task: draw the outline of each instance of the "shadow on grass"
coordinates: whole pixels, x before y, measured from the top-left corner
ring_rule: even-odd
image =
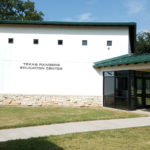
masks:
[[[53,143],[51,143],[46,137],[44,138],[33,138],[25,140],[15,140],[4,142],[0,142],[0,150],[62,150],[64,149],[60,147]]]

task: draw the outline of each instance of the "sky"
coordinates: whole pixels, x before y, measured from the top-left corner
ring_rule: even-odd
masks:
[[[70,21],[77,22],[136,22],[137,24],[137,30],[138,32],[145,31],[150,31],[150,0],[30,0],[35,2],[35,7],[38,11],[42,11],[45,14],[44,19],[46,21],[67,21],[72,22]]]

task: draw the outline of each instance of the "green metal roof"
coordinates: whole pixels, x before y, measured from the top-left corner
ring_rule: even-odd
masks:
[[[117,57],[116,57],[109,59],[104,60],[97,62],[94,63],[94,67],[96,68],[107,67],[123,65],[134,64],[141,63],[145,63],[150,62],[150,54],[144,54],[140,55],[134,55],[130,56],[128,55],[124,55]]]
[[[0,20],[0,24],[25,24],[40,25],[60,25],[75,26],[136,26],[136,23],[134,22],[66,22],[50,21],[25,21],[13,20],[15,21],[11,20]]]

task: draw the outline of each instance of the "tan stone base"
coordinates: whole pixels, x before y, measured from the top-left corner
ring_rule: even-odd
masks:
[[[71,106],[88,107],[94,107],[101,106],[102,102],[102,98],[99,96],[70,96],[52,95],[18,95],[6,94],[4,95],[0,95],[0,105],[11,105],[34,106]]]

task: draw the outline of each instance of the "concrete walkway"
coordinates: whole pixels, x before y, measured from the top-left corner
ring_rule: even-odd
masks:
[[[138,109],[134,111],[132,111],[132,113],[141,114],[147,115],[150,116],[150,109]]]
[[[143,117],[139,118],[122,119],[104,120],[90,121],[80,122],[76,122],[57,124],[49,125],[30,127],[26,127],[14,129],[10,129],[0,130],[0,139],[1,143],[3,141],[19,139],[25,139],[33,137],[47,136],[54,135],[58,135],[72,133],[94,131],[104,130],[115,129],[128,128],[135,127],[150,126],[150,117]]]

